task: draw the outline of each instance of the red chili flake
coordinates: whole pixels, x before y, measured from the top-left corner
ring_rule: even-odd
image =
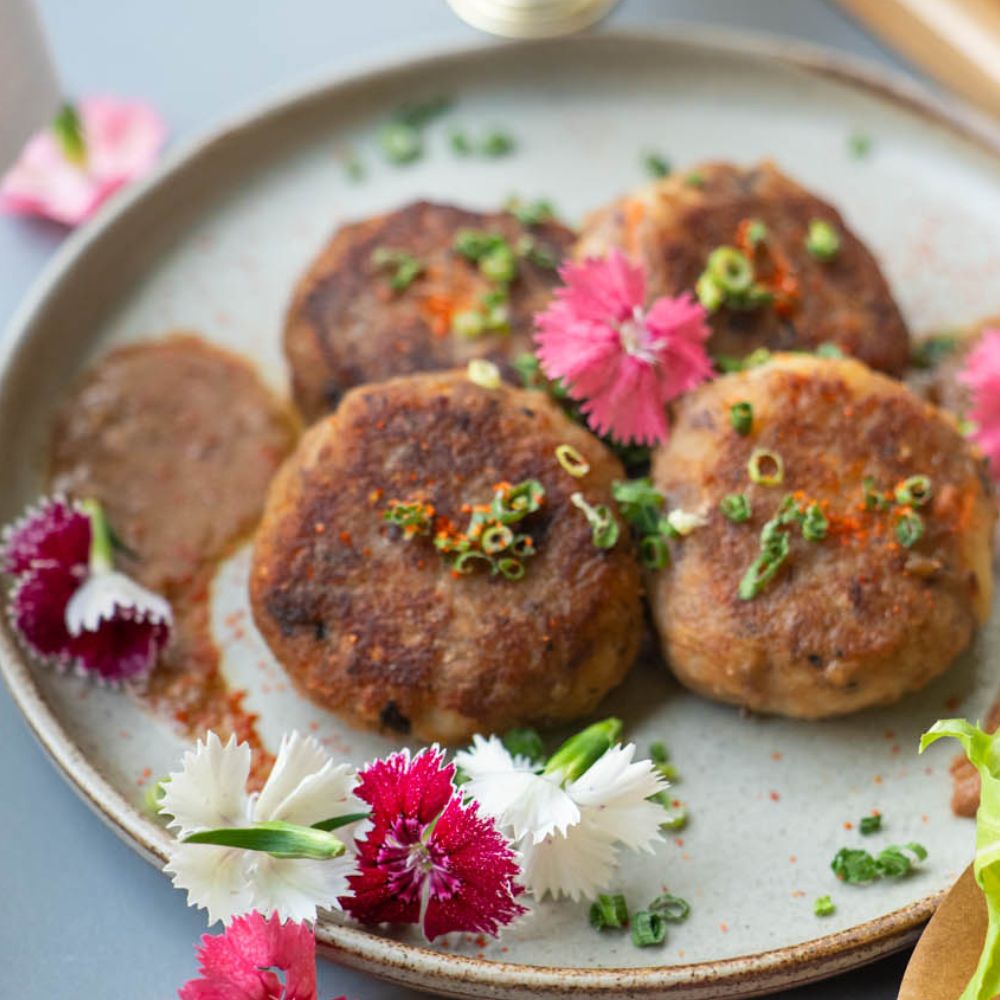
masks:
[[[684,839],[680,837],[676,837],[678,838],[674,838],[674,841],[677,847],[684,847]]]
[[[726,922],[722,922],[719,926],[721,933],[728,933],[729,927]]]
[[[853,830],[854,826],[853,822],[849,821],[845,821],[843,824],[843,828],[848,831]]]
[[[314,532],[317,534],[323,534],[326,530],[326,526],[320,522],[314,523]]]
[[[779,751],[774,751],[771,755],[771,759],[776,762],[783,759],[783,753]]]
[[[776,791],[771,791],[769,796],[772,801],[776,802],[780,800],[780,794]]]
[[[953,712],[958,709],[961,703],[961,699],[955,695],[946,700],[945,707],[949,712]]]
[[[872,780],[876,784],[883,784],[883,779],[881,775],[875,775]]]
[[[351,536],[349,532],[344,530],[339,533],[339,539],[342,544],[347,545],[351,545],[352,540]]]
[[[797,862],[797,856],[793,854],[789,856],[789,863],[794,864],[798,863]]]

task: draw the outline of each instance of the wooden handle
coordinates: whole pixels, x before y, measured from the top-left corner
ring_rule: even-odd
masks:
[[[1000,0],[838,0],[842,5],[923,70],[979,107],[1000,117]]]

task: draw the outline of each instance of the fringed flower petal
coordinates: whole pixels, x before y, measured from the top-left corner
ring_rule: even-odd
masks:
[[[209,925],[221,921],[225,922],[252,909],[254,904],[253,888],[247,876],[245,852],[239,849],[212,845],[177,843],[172,845],[169,859],[163,870],[172,876],[173,886],[186,891],[188,905],[207,910]]]
[[[251,749],[248,743],[237,743],[234,735],[224,745],[215,732],[209,731],[203,741],[199,740],[194,749],[185,752],[180,770],[170,774],[160,801],[160,812],[170,817],[168,825],[182,837],[201,830],[240,825],[247,821],[248,801],[245,789],[251,766]]]
[[[306,924],[291,922],[282,923],[275,913],[268,919],[256,911],[237,919],[220,935],[203,935],[198,953],[201,978],[188,982],[179,992],[180,1000],[272,1000],[280,996],[287,1000],[316,1000],[317,992],[314,933]],[[284,974],[280,979],[274,969]]]
[[[53,564],[67,570],[87,567],[91,536],[90,521],[87,515],[62,497],[44,498],[31,507],[16,521],[5,529],[0,537],[0,569],[10,574],[18,575],[27,572],[37,564]]]
[[[538,360],[548,379],[561,380],[570,396],[583,404],[581,408],[593,430],[624,443],[654,443],[667,437],[666,407],[671,401],[711,376],[712,366],[704,347],[710,332],[703,307],[690,295],[659,299],[646,311],[644,272],[615,248],[605,258],[565,264],[559,272],[565,283],[550,306],[536,317],[536,340]]]
[[[54,660],[65,665],[70,662],[72,638],[66,626],[65,610],[73,594],[80,585],[79,573],[55,564],[37,567],[23,575],[14,586],[10,595],[8,611],[10,621],[30,652],[43,660]]]
[[[336,765],[316,739],[295,731],[284,736],[271,772],[254,805],[253,817],[255,821],[281,821],[307,826],[330,818],[364,811],[362,803],[351,793],[356,779],[353,769],[345,764]],[[340,828],[338,836],[346,832],[345,828]]]
[[[263,912],[277,911],[286,919],[315,922],[318,908],[341,909],[340,898],[348,891],[350,875],[356,871],[356,860],[351,854],[328,860],[291,859],[277,858],[261,853],[247,856],[247,877],[252,889],[252,907]]]
[[[412,756],[405,750],[369,765],[359,774],[358,797],[372,806],[369,828],[357,842],[359,871],[349,878],[351,892],[340,900],[345,910],[363,923],[421,923],[427,939],[455,930],[495,934],[524,910],[515,900],[521,890],[514,881],[518,868],[513,850],[491,820],[479,815],[475,805],[463,805],[461,792],[453,785],[454,765],[445,765],[442,752],[434,746]]]
[[[994,479],[1000,480],[1000,329],[987,329],[982,334],[977,345],[969,353],[958,377],[969,389],[972,397],[972,406],[968,415],[974,426],[971,436],[989,460],[991,473]]]
[[[550,894],[557,899],[564,895],[573,900],[592,898],[608,887],[617,864],[618,855],[613,843],[602,831],[594,829],[585,820],[569,829],[565,834],[553,833],[537,844],[522,852],[522,877],[528,890],[539,900]]]

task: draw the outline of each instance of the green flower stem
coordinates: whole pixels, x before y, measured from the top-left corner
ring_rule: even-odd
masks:
[[[278,858],[291,859],[329,860],[343,855],[347,849],[344,843],[331,833],[323,830],[277,821],[256,823],[253,827],[237,828],[223,828],[197,832],[184,838],[185,843],[205,844],[230,847],[266,853]]]
[[[613,717],[592,725],[569,739],[551,756],[544,770],[543,774],[561,774],[564,782],[574,781],[582,775],[617,742],[622,730],[622,721]]]
[[[113,544],[110,528],[102,506],[96,499],[87,499],[81,502],[81,507],[90,520],[91,530],[91,542],[89,564],[92,572],[97,573],[110,571],[113,567]]]

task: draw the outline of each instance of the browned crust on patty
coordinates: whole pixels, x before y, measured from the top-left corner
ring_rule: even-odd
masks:
[[[519,725],[546,725],[586,715],[623,676],[636,655],[642,629],[639,571],[625,535],[613,551],[595,549],[587,521],[568,499],[578,489],[593,503],[611,503],[610,483],[624,474],[618,460],[598,441],[571,421],[544,394],[505,387],[487,391],[455,372],[406,377],[350,391],[336,412],[314,425],[274,482],[255,546],[251,586],[252,611],[262,634],[301,692],[361,726],[409,731],[422,738],[453,742]],[[538,547],[524,578],[513,583],[481,569],[457,579],[427,537],[407,540],[382,518],[389,500],[420,498],[463,527],[469,521],[462,504],[489,500],[496,482],[516,482],[536,477],[547,490],[545,506],[522,523]],[[554,448],[568,442],[588,458],[592,470],[582,481],[572,478],[556,463]]]
[[[654,456],[653,478],[671,506],[707,510],[710,524],[673,546],[674,562],[651,582],[653,612],[671,668],[685,684],[711,697],[763,711],[809,718],[830,716],[893,701],[941,673],[969,643],[976,626],[989,615],[992,585],[989,549],[996,515],[981,458],[958,433],[952,419],[895,382],[853,361],[824,360],[802,355],[780,355],[770,364],[708,384],[680,402],[670,441]],[[753,601],[740,600],[737,585],[759,551],[760,532],[787,492],[826,504],[831,525],[827,539],[811,543],[793,526],[790,555],[781,570]],[[927,528],[924,537],[908,550],[895,541],[893,514],[863,510],[863,480],[868,475],[884,491],[918,473],[932,477],[934,495],[930,505],[919,509]],[[785,482],[771,487],[749,482],[747,460],[758,446],[780,454],[785,464]],[[729,493],[745,493],[754,513],[749,523],[733,524],[718,511],[719,500]],[[754,407],[753,431],[745,438],[730,427],[729,407],[745,399]]]
[[[674,295],[693,290],[712,250],[721,245],[734,245],[741,221],[758,218],[766,224],[769,245],[777,247],[790,263],[801,290],[800,306],[785,318],[769,305],[751,310],[719,309],[711,318],[713,334],[708,347],[713,354],[742,357],[760,346],[774,350],[813,349],[827,342],[879,369],[894,374],[902,374],[909,360],[908,331],[875,258],[848,227],[836,209],[780,172],[773,163],[765,162],[747,169],[727,163],[708,163],[657,181],[593,213],[584,223],[574,254],[579,257],[603,254],[616,245],[648,269],[648,296]],[[833,224],[841,235],[840,251],[831,262],[816,261],[805,248],[805,238],[813,218]],[[688,180],[693,173],[703,181],[696,186]]]
[[[393,212],[341,227],[298,282],[285,322],[284,344],[291,371],[294,400],[309,421],[333,409],[347,390],[354,386],[405,374],[459,367],[475,356],[491,359],[510,375],[509,361],[530,349],[534,314],[546,306],[557,272],[521,257],[518,278],[510,285],[510,333],[493,333],[470,339],[451,333],[451,315],[477,306],[492,286],[480,273],[477,266],[452,249],[455,237],[462,228],[500,233],[513,247],[521,236],[530,235],[559,261],[573,240],[573,233],[555,221],[527,228],[508,212],[482,213],[421,200]],[[372,252],[381,247],[409,252],[424,265],[424,273],[405,291],[392,292],[387,275],[372,264]]]

